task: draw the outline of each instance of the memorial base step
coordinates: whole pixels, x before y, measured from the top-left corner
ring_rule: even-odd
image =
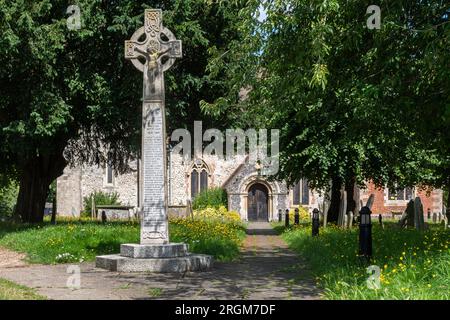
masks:
[[[189,254],[182,257],[158,258],[133,258],[120,255],[112,255],[96,256],[96,267],[116,272],[146,272],[169,273],[181,273],[189,271],[206,271],[212,268],[213,262],[212,256],[199,254]]]

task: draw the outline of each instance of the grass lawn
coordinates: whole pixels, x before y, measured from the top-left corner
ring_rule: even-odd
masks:
[[[35,290],[24,286],[19,285],[4,279],[0,279],[0,300],[43,300],[46,298],[35,293]]]
[[[415,230],[398,229],[394,223],[385,223],[385,229],[381,229],[377,223],[373,225],[373,257],[371,264],[381,268],[379,289],[369,289],[366,281],[369,276],[366,265],[361,262],[357,256],[358,246],[358,227],[348,230],[341,230],[333,226],[326,229],[321,228],[319,237],[312,238],[310,223],[286,230],[279,223],[275,227],[292,249],[308,262],[315,275],[318,286],[324,289],[325,298],[330,299],[450,299],[450,229],[444,230],[442,226],[436,225],[431,225],[429,230],[422,233]]]
[[[34,263],[50,264],[89,261],[93,261],[97,255],[119,253],[121,243],[139,243],[139,224],[135,222],[111,222],[104,224],[95,221],[59,220],[55,226],[47,222],[40,225],[26,225],[0,224],[0,246],[16,251],[26,253],[29,262]],[[189,244],[191,252],[208,254],[213,255],[218,261],[229,261],[235,259],[239,254],[239,248],[245,236],[245,230],[243,224],[210,220],[172,219],[169,225],[169,229],[171,242],[185,242]]]

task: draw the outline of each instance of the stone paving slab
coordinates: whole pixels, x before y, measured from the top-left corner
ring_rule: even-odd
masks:
[[[67,281],[71,274],[67,273],[68,265],[34,265],[18,268],[0,268],[0,277],[31,287],[36,288],[38,293],[46,296],[50,299],[76,300],[81,299],[172,299],[177,300],[181,299],[234,300],[257,299],[320,299],[320,292],[314,285],[309,272],[300,259],[291,251],[287,247],[283,240],[278,236],[268,223],[253,223],[248,226],[247,236],[242,251],[242,256],[238,261],[226,263],[215,262],[213,270],[204,272],[177,274],[125,273],[110,272],[95,268],[94,263],[85,263],[79,264],[81,271],[81,289],[69,289],[66,285]]]

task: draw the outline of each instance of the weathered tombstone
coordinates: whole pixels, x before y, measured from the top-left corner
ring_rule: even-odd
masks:
[[[279,209],[278,216],[278,221],[281,222],[282,222],[282,209]]]
[[[400,228],[404,228],[406,225],[408,216],[407,212],[407,208],[402,215],[398,223],[398,224]]]
[[[422,205],[420,197],[416,197],[414,201],[414,220],[415,228],[420,231],[424,230],[424,218],[423,205]]]
[[[341,190],[340,204],[338,220],[338,226],[341,227],[345,227],[345,222],[347,203],[347,193],[345,190]]]
[[[432,222],[435,223],[437,222],[437,214],[435,211],[432,216]]]
[[[167,204],[166,153],[165,100],[164,74],[174,63],[176,58],[182,57],[182,44],[180,40],[176,40],[172,32],[162,25],[162,11],[158,9],[146,9],[144,15],[144,26],[140,28],[132,35],[131,40],[125,41],[125,58],[130,60],[137,69],[143,73],[142,142],[142,161],[141,184],[142,196],[140,244],[122,244],[120,255],[99,256],[96,260],[96,266],[113,271],[126,272],[139,272],[143,271],[164,272],[180,272],[209,269],[212,264],[212,257],[204,255],[193,255],[188,253],[188,245],[181,243],[169,243]]]
[[[327,223],[328,212],[330,204],[329,200],[324,200],[323,205],[323,225],[325,229],[327,225]]]
[[[348,218],[348,214],[344,214],[343,223],[343,228],[347,228]]]
[[[347,222],[348,220],[347,227],[349,229],[351,229],[353,224],[353,218],[354,216],[352,211],[349,211],[348,214],[348,218]]]
[[[368,200],[366,204],[367,207],[371,210],[375,199],[375,195],[373,194],[371,194],[368,199]]]
[[[415,213],[414,204],[414,200],[411,199],[408,203],[407,205],[406,212],[407,216],[406,218],[407,226],[410,227],[414,227],[414,219]]]

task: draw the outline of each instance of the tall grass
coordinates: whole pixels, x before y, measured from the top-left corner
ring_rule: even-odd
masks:
[[[319,287],[323,288],[325,297],[329,299],[450,299],[450,230],[444,230],[442,226],[431,225],[429,230],[421,233],[415,230],[398,229],[393,223],[385,223],[385,230],[374,224],[373,231],[373,257],[371,264],[379,267],[381,271],[379,289],[370,288],[367,284],[368,274],[367,265],[361,262],[357,256],[358,246],[358,227],[351,230],[342,230],[335,227],[321,228],[319,237],[312,238],[310,224],[306,224],[296,228],[285,230],[280,224],[276,227],[290,246],[294,250],[309,263],[314,274]]]
[[[139,223],[135,222],[110,222],[103,224],[88,219],[78,220],[66,220],[59,220],[55,226],[47,222],[40,225],[17,225],[8,223],[0,223],[0,245],[15,251],[26,253],[29,262],[36,263],[50,264],[87,261],[93,261],[99,255],[119,253],[121,243],[138,243],[140,235]],[[185,242],[189,244],[191,252],[208,254],[213,255],[218,261],[227,261],[236,258],[239,253],[239,248],[243,231],[229,226],[226,222],[210,221],[206,227],[205,222],[194,222],[187,224],[181,224],[177,221],[171,220],[169,224],[170,242]],[[229,233],[219,233],[214,231],[227,229]],[[205,232],[198,234],[200,224]],[[238,241],[230,241],[231,236],[235,237]]]

